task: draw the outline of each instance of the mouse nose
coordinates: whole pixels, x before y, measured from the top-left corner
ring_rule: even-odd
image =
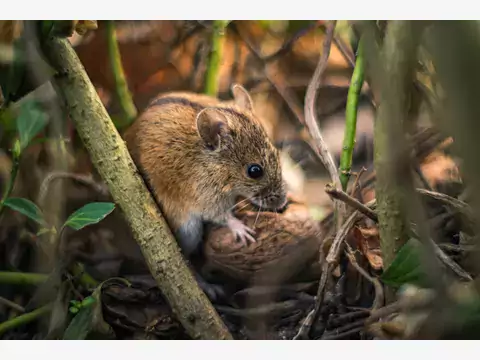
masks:
[[[279,211],[281,211],[285,209],[287,205],[287,200],[286,193],[282,192],[280,193],[272,193],[264,197],[265,206],[272,210]]]

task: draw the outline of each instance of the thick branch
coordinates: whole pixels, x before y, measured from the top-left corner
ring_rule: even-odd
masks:
[[[378,76],[381,97],[374,131],[375,137],[375,167],[377,180],[376,184],[377,212],[379,220],[381,244],[384,266],[388,267],[393,260],[397,249],[409,238],[409,222],[407,218],[407,198],[409,187],[413,187],[408,149],[404,133],[404,121],[406,117],[408,95],[405,90],[411,88],[412,70],[416,53],[414,26],[411,21],[392,21],[389,25],[383,47],[382,68],[371,70],[381,72]]]
[[[182,257],[180,250],[165,221],[140,176],[123,141],[109,117],[75,52],[67,40],[51,37],[44,42],[44,49],[46,54],[57,73],[56,82],[70,115],[95,167],[107,185],[113,198],[122,210],[142,251],[149,269],[169,303],[176,316],[190,336],[195,339],[231,339],[231,336],[205,295],[198,286]]]

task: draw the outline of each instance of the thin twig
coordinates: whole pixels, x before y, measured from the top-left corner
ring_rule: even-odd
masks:
[[[333,241],[331,245],[326,259],[327,263],[333,264],[337,262],[339,258],[343,243],[345,239],[348,235],[355,224],[361,216],[361,214],[359,211],[355,211],[349,216],[342,226],[337,232]]]
[[[264,66],[265,74],[266,78],[275,89],[277,92],[283,99],[291,111],[303,126],[305,123],[304,116],[300,102],[297,99],[294,93],[286,86],[282,86],[281,83],[284,83],[284,75],[278,70],[278,66],[273,62],[267,64],[261,54],[247,37],[242,34],[236,24],[232,22],[231,28],[238,36],[242,40],[256,60]]]
[[[417,188],[416,190],[419,194],[424,195],[439,201],[443,203],[452,207],[458,211],[470,217],[472,216],[472,212],[469,205],[462,201],[445,194],[437,192],[424,189]]]
[[[353,252],[353,250],[347,242],[346,244],[346,248],[345,252],[352,266],[366,279],[374,286],[375,292],[375,298],[374,303],[372,307],[372,311],[376,310],[382,306],[385,298],[383,288],[379,280],[369,275],[367,271],[360,266],[357,261]]]
[[[0,335],[4,333],[9,330],[13,329],[31,322],[35,320],[41,316],[44,315],[50,311],[51,307],[50,305],[46,305],[31,312],[23,314],[2,323],[0,323]]]
[[[325,141],[320,131],[317,121],[317,110],[316,101],[319,89],[323,81],[324,73],[327,67],[332,41],[336,24],[336,21],[330,21],[328,25],[321,55],[319,61],[312,78],[307,88],[305,99],[305,124],[313,140],[314,150],[321,160],[330,175],[330,179],[334,183],[335,187],[340,188],[341,184],[337,167]],[[343,203],[337,200],[334,203],[337,228],[340,226],[345,216],[345,207]]]
[[[354,198],[349,195],[345,192],[341,190],[334,188],[332,184],[327,184],[324,191],[334,198],[343,202],[356,210],[357,210],[374,221],[378,223],[378,218],[375,212]]]
[[[356,178],[351,189],[351,191],[350,196],[354,197],[354,195],[357,189],[361,190],[360,189],[360,182],[361,176],[368,170],[364,167],[363,166],[357,174],[356,173]],[[360,195],[360,201],[362,200]]]
[[[55,180],[62,179],[70,179],[78,182],[86,186],[90,187],[95,191],[102,195],[108,195],[108,188],[103,184],[97,182],[89,175],[84,175],[66,172],[54,171],[56,172],[52,172],[45,177],[41,185],[39,193],[38,203],[43,204],[46,196],[50,187]]]
[[[10,300],[0,296],[0,304],[2,304],[20,313],[25,313],[25,309],[21,306],[14,302]]]
[[[337,36],[333,36],[333,41],[336,46],[344,58],[350,66],[350,67],[354,68],[355,66],[355,56],[351,50],[350,52],[348,47],[342,39]]]
[[[313,319],[315,311],[315,309],[312,309],[308,314],[304,321],[302,323],[297,333],[293,338],[292,340],[301,340],[308,339],[308,334],[313,323]]]
[[[444,252],[432,239],[428,239],[434,249],[435,253],[442,263],[448,267],[451,270],[458,276],[464,280],[468,281],[472,281],[472,277],[455,262],[447,255]]]

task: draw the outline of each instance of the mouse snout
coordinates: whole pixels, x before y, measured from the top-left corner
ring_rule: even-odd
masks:
[[[257,201],[262,208],[271,210],[276,211],[282,211],[286,207],[287,203],[287,198],[286,193],[283,189],[278,192],[272,192],[268,193],[263,196],[259,197]]]

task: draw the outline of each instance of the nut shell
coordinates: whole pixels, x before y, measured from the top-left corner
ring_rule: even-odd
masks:
[[[318,259],[318,253],[322,239],[322,229],[318,222],[309,217],[307,207],[298,203],[292,203],[284,213],[256,212],[249,209],[241,211],[237,216],[243,222],[255,231],[255,237],[257,241],[246,246],[238,242],[230,230],[225,227],[212,229],[208,234],[204,249],[207,268],[224,274],[233,279],[247,282],[269,271],[275,274],[270,281],[278,281],[279,275],[283,281],[291,278],[310,265],[313,260]]]

